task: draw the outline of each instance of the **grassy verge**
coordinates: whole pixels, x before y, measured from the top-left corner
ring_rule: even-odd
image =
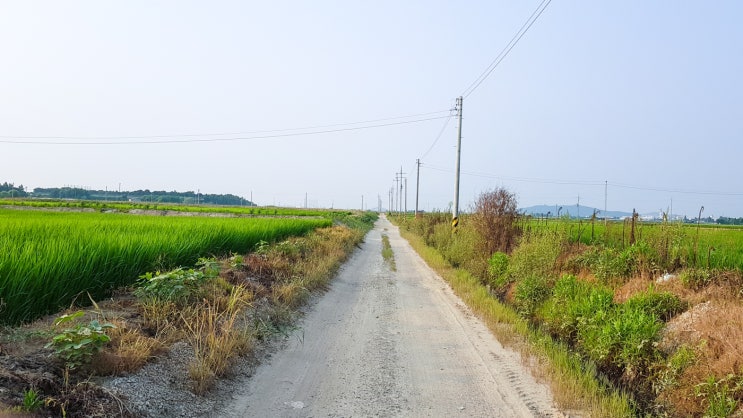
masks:
[[[393,251],[390,244],[389,238],[386,234],[382,234],[382,253],[383,259],[387,262],[390,267],[391,271],[396,271],[396,266]]]
[[[401,229],[401,233],[430,266],[436,270],[452,287],[455,293],[481,318],[504,345],[520,351],[523,357],[533,364],[537,372],[545,377],[550,384],[556,401],[563,410],[578,410],[592,417],[633,417],[635,413],[629,397],[609,389],[596,379],[596,373],[593,367],[585,364],[563,344],[555,342],[547,335],[529,327],[528,323],[515,312],[498,301],[478,279],[465,270],[452,267],[437,250],[426,245],[420,237]]]

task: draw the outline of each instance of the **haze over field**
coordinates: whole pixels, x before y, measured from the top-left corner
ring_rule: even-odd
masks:
[[[502,51],[540,2],[473,1],[291,2],[98,1],[30,2],[17,0],[0,3],[0,165],[0,180],[36,188],[75,185],[99,189],[199,190],[203,193],[233,193],[263,204],[302,206],[307,192],[309,207],[360,207],[362,194],[367,207],[376,207],[378,194],[384,207],[400,166],[408,177],[408,208],[414,204],[415,160],[421,158],[421,208],[445,210],[453,199],[456,122],[446,118],[455,101]],[[743,216],[743,190],[736,170],[743,152],[743,28],[739,23],[743,4],[731,0],[714,2],[552,2],[491,76],[464,98],[461,205],[465,209],[481,191],[501,185],[516,193],[521,206],[577,203],[602,208],[607,181],[609,210],[648,212],[673,207],[673,213],[695,217],[703,204],[705,216]]]

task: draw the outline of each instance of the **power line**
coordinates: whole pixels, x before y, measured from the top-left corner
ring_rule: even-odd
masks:
[[[608,182],[609,181],[593,181],[587,180],[583,181],[577,180],[545,179],[533,178],[524,178],[503,176],[487,173],[467,171],[462,171],[462,174],[466,174],[471,176],[521,182],[548,184],[571,185],[594,186],[608,186],[620,188],[649,191],[698,195],[727,196],[743,196],[743,193],[731,192],[688,190],[678,189],[667,187],[661,187],[639,186]],[[453,169],[421,163],[421,166],[432,170],[451,173]]]
[[[611,186],[621,188],[651,191],[671,193],[689,194],[698,195],[732,196],[743,196],[743,193],[730,192],[710,191],[699,191],[657,187],[646,187],[612,183],[607,183]]]
[[[548,179],[528,178],[501,176],[495,174],[471,171],[463,171],[460,173],[476,177],[491,178],[501,180],[505,180],[521,182],[538,183],[550,184],[573,185],[587,185],[591,186],[598,185],[604,185],[604,182],[583,181]],[[449,168],[434,166],[428,164],[420,163],[423,167],[438,171],[447,172],[454,172],[454,170]]]
[[[371,124],[370,125],[335,129],[311,130],[313,128],[299,128],[261,132],[282,132],[294,130],[310,130],[306,132],[278,133],[274,134],[243,136],[227,138],[178,139],[168,140],[155,140],[149,141],[145,140],[125,141],[111,140],[113,141],[88,141],[84,142],[78,141],[53,141],[31,140],[27,141],[21,140],[0,140],[0,143],[21,144],[64,145],[119,145],[152,144],[187,143],[210,142],[235,141],[247,140],[266,139],[311,135],[362,130],[424,122],[446,118],[450,118],[450,115],[433,117],[410,120],[395,122]],[[364,122],[355,122],[346,124],[327,125],[330,126],[338,126],[359,124]],[[136,137],[110,137],[113,138],[131,138],[136,139]],[[156,138],[159,136],[151,136],[139,138]],[[383,120],[392,120],[401,118],[391,118]],[[177,136],[166,136],[169,137],[179,137]],[[54,137],[46,137],[50,139]]]
[[[451,119],[451,115],[449,115],[449,117],[445,120],[444,124],[435,139],[431,145],[427,150],[420,158],[424,158],[430,153],[441,137],[445,130],[448,125],[448,124]]]
[[[510,52],[534,23],[541,15],[550,3],[552,0],[543,0],[541,2],[510,41],[483,72],[466,88],[462,94],[465,99],[474,92],[487,77],[488,77]]]
[[[157,135],[125,136],[14,136],[10,135],[0,136],[0,138],[13,139],[97,139],[101,140],[120,139],[140,139],[163,138],[196,137],[234,135],[247,135],[268,133],[330,128],[334,127],[355,125],[413,118],[444,113],[449,111],[443,110],[438,111],[386,118],[361,121],[303,127],[295,128],[287,128],[268,130],[245,131],[218,133],[183,134]]]

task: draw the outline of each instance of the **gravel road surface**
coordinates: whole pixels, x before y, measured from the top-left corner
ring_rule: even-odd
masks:
[[[398,229],[382,217],[332,283],[331,289],[310,308],[300,324],[301,330],[249,377],[239,381],[232,397],[217,404],[208,416],[247,417],[564,417],[553,405],[548,387],[536,381],[523,366],[518,354],[503,348],[487,329],[452,292],[446,283],[426,265],[399,234]],[[393,272],[381,257],[381,237],[388,234],[398,270]]]

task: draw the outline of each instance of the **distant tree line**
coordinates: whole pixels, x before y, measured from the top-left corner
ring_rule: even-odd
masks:
[[[152,191],[148,189],[131,191],[117,191],[95,190],[73,187],[62,187],[60,188],[35,188],[29,196],[41,198],[68,199],[110,201],[121,201],[190,204],[200,204],[246,206],[256,206],[253,202],[231,194],[204,194],[191,191],[184,192],[170,191]]]
[[[13,197],[25,197],[29,195],[25,190],[24,186],[20,185],[16,187],[13,183],[3,182],[5,183],[0,184],[0,198]]]
[[[723,217],[719,217],[716,221],[716,223],[723,225],[743,225],[743,218],[735,218]]]

